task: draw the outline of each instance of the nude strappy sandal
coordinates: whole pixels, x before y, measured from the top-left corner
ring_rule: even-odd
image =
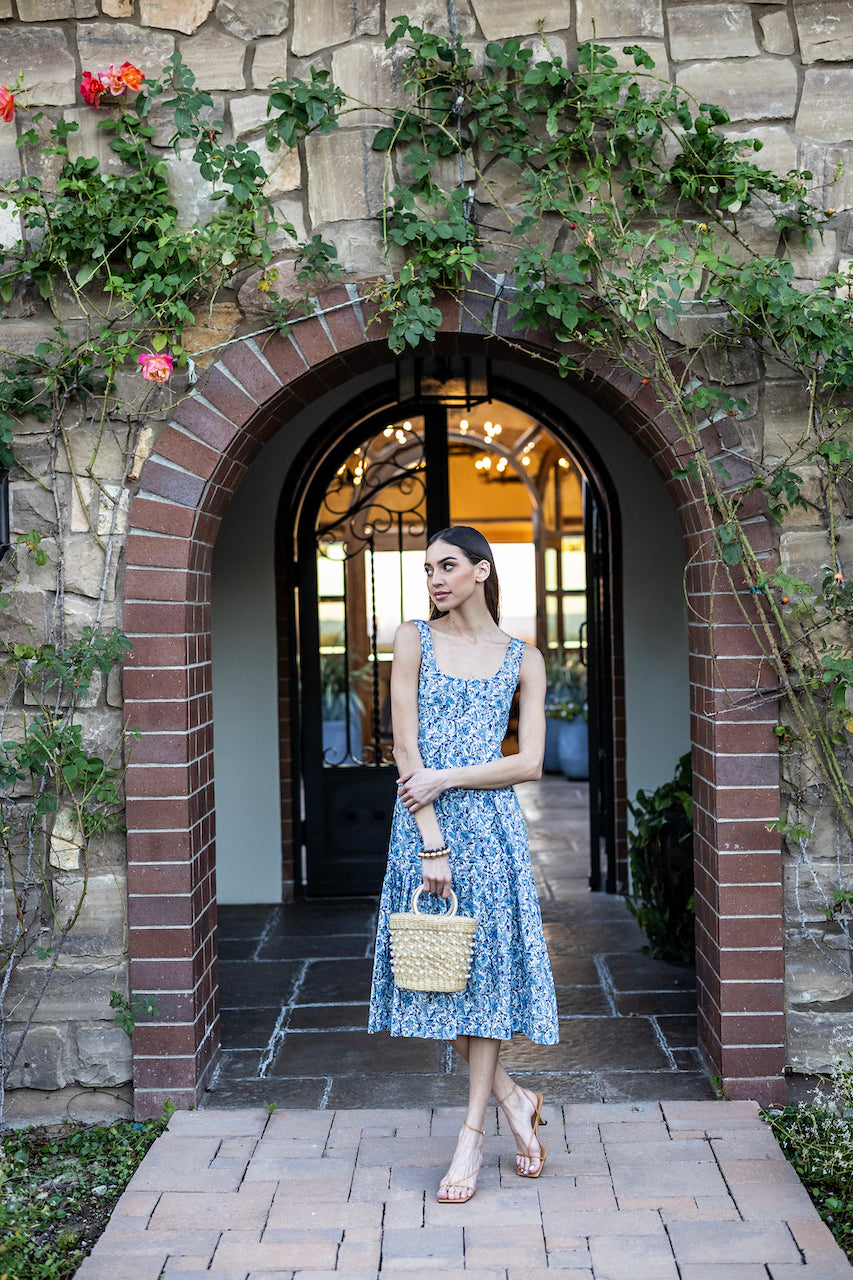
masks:
[[[476,1194],[476,1183],[472,1188],[468,1195],[455,1198],[442,1197],[440,1193],[442,1188],[446,1189],[452,1187],[468,1187],[472,1179],[476,1178],[481,1168],[483,1163],[481,1158],[480,1165],[463,1179],[458,1181],[450,1181],[445,1176],[440,1185],[436,1197],[439,1204],[465,1204]],[[463,1126],[473,1132],[484,1135],[484,1131],[473,1127],[463,1121]]]
[[[526,1158],[532,1160],[537,1158],[536,1154],[530,1152],[529,1147],[534,1139],[540,1148],[538,1156],[539,1164],[535,1172],[524,1171],[516,1167],[517,1176],[526,1178],[535,1179],[540,1176],[547,1157],[547,1151],[538,1136],[540,1126],[544,1126],[548,1123],[541,1115],[543,1103],[543,1095],[538,1092],[534,1092],[534,1110],[531,1120],[531,1142],[528,1142],[526,1151],[516,1153],[516,1162],[520,1158]],[[514,1092],[520,1091],[518,1085],[514,1083],[509,1093],[502,1099],[497,1099],[499,1105],[503,1105]]]

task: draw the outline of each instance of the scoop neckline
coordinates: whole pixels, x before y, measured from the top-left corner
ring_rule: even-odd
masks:
[[[516,637],[510,637],[500,665],[496,671],[490,676],[472,677],[462,677],[452,675],[446,672],[439,666],[433,642],[433,630],[428,621],[423,621],[429,635],[433,664],[437,672],[445,679],[466,683],[476,683],[489,682],[498,678],[504,670],[509,654]]]

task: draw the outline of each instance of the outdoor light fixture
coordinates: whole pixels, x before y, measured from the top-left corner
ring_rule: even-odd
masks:
[[[452,357],[430,356],[404,359],[397,362],[398,400],[401,404],[410,401],[468,409],[491,401],[491,360],[479,357]]]
[[[1,562],[10,549],[11,544],[10,539],[9,485],[9,474],[7,468],[0,468],[0,560]]]

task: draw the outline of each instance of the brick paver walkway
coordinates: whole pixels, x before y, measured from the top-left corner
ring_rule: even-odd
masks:
[[[441,1206],[434,1199],[462,1118],[458,1109],[178,1112],[143,1161],[95,1249],[76,1274],[79,1280],[152,1280],[176,1272],[175,1280],[375,1280],[422,1271],[470,1280],[611,1280],[849,1280],[851,1270],[752,1102],[665,1102],[546,1106],[548,1161],[539,1181],[517,1179],[508,1138],[499,1132],[497,1114],[489,1112],[484,1166],[477,1195],[466,1205]]]

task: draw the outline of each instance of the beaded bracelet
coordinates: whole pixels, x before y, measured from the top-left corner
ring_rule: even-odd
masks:
[[[449,847],[446,845],[435,849],[424,849],[419,855],[420,858],[425,859],[442,857],[449,854]]]

